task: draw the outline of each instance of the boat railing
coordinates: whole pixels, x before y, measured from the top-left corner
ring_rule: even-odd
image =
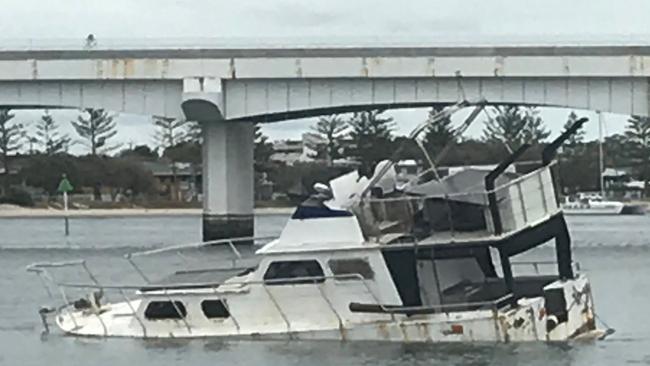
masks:
[[[552,267],[552,268],[557,270],[558,262],[553,260],[541,260],[537,261],[514,261],[510,262],[511,266],[516,267],[525,267],[532,268],[535,275],[539,275],[543,274],[542,268]],[[573,261],[572,266],[575,274],[581,272],[581,264],[577,261]]]
[[[138,265],[134,259],[138,257],[144,257],[159,254],[173,252],[177,253],[184,250],[207,248],[223,245],[228,247],[232,252],[234,258],[232,261],[233,267],[225,269],[235,268],[237,261],[245,258],[239,249],[237,249],[236,244],[243,243],[249,244],[262,243],[267,243],[277,238],[273,236],[266,236],[264,237],[249,237],[222,239],[197,243],[193,243],[178,245],[174,245],[148,250],[129,253],[123,256],[131,265],[140,277],[147,283],[151,283],[150,279]],[[28,272],[36,273],[43,280],[52,283],[57,282],[51,270],[56,269],[74,267],[81,267],[90,280],[100,288],[103,287],[99,284],[98,277],[91,271],[85,259],[66,261],[56,262],[36,262],[25,266]],[[211,270],[217,270],[220,268],[211,268]],[[52,293],[48,287],[48,294]]]
[[[250,236],[248,237],[244,237],[228,238],[206,241],[172,245],[158,248],[141,251],[132,252],[125,255],[125,257],[132,257],[147,256],[164,253],[172,251],[191,249],[196,249],[219,246],[227,246],[231,250],[233,254],[239,258],[241,258],[241,254],[235,245],[242,244],[260,245],[265,244],[272,240],[277,239],[278,236]]]
[[[462,302],[447,304],[412,306],[408,306],[377,304],[369,304],[351,303],[350,306],[351,311],[358,312],[379,313],[396,314],[417,315],[439,313],[444,313],[461,311],[486,309],[495,311],[507,305],[511,304],[514,298],[514,294],[510,293],[497,299],[485,301],[467,302]]]
[[[472,310],[491,309],[496,316],[498,310],[511,300],[512,294],[490,301],[458,303],[429,306],[405,306],[384,304],[368,282],[361,274],[349,274],[341,275],[300,277],[284,279],[251,280],[193,283],[179,283],[163,286],[151,284],[101,284],[92,273],[84,261],[71,261],[69,262],[35,263],[27,267],[28,271],[36,273],[51,281],[51,285],[57,288],[60,295],[61,305],[54,309],[58,313],[65,311],[77,329],[81,324],[72,308],[70,298],[67,294],[67,290],[90,290],[92,294],[96,293],[117,292],[141,328],[144,338],[148,333],[146,320],[138,311],[138,305],[134,305],[134,301],[129,294],[142,296],[164,296],[172,303],[179,317],[190,334],[192,330],[192,326],[175,303],[179,295],[194,293],[200,288],[219,297],[227,297],[229,288],[240,286],[261,286],[285,324],[288,335],[294,330],[287,312],[273,292],[274,285],[311,284],[318,286],[319,294],[339,323],[340,329],[345,330],[346,322],[341,310],[337,308],[325,289],[325,285],[328,280],[356,280],[363,285],[365,292],[372,298],[373,304],[362,304],[350,303],[349,308],[350,312],[382,313],[388,315],[393,322],[398,315],[409,316],[415,314],[445,313]],[[94,280],[90,283],[74,283],[58,281],[50,275],[48,269],[65,267],[82,266]],[[100,311],[88,313],[96,317],[104,330],[104,335],[108,336],[108,328]],[[241,332],[241,321],[227,308],[237,332]],[[46,284],[45,286],[52,300],[56,301]]]
[[[196,292],[197,288],[208,290],[219,297],[224,297],[224,292],[220,291],[220,286],[261,286],[285,323],[289,334],[292,330],[291,323],[286,311],[272,292],[273,285],[317,284],[320,295],[339,322],[340,329],[344,329],[345,325],[344,318],[336,308],[324,288],[325,280],[358,280],[376,304],[381,304],[380,299],[369,284],[367,279],[360,274],[350,274],[327,276],[299,277],[284,279],[248,280],[237,281],[177,283],[165,286],[150,284],[101,284],[87,267],[85,260],[65,262],[47,262],[35,263],[27,266],[27,271],[36,273],[43,280],[43,284],[52,301],[57,302],[49,287],[56,287],[61,297],[61,304],[50,311],[65,312],[70,318],[75,328],[79,328],[80,323],[71,307],[74,303],[68,295],[66,290],[98,290],[102,295],[108,292],[117,292],[129,308],[131,315],[135,318],[142,330],[144,338],[148,333],[145,320],[138,312],[127,292],[131,291],[136,295],[145,296],[160,295],[164,296],[170,301],[179,317],[183,322],[189,333],[193,332],[192,327],[176,304],[177,296],[190,292]],[[92,283],[72,283],[57,281],[47,269],[80,266],[84,268],[92,279]],[[104,320],[101,316],[101,312],[92,312],[104,329],[104,335],[108,336],[108,329]],[[238,332],[241,330],[240,320],[227,308],[231,318]],[[46,319],[42,318],[46,331],[48,328]],[[45,312],[39,311],[43,317]],[[394,315],[390,315],[393,320]]]
[[[152,282],[141,266],[137,263],[136,258],[148,257],[161,254],[174,253],[187,264],[189,258],[181,253],[186,250],[213,249],[221,247],[227,247],[230,257],[225,259],[230,261],[231,266],[227,268],[211,268],[211,270],[218,270],[222,269],[229,270],[237,269],[239,264],[246,259],[252,257],[252,255],[247,256],[242,252],[241,248],[258,248],[277,238],[277,236],[261,236],[257,237],[245,237],[229,238],[200,242],[173,245],[152,249],[127,253],[124,257],[129,264],[137,273],[142,278],[148,283]],[[239,248],[238,245],[244,245]]]
[[[561,211],[556,200],[554,185],[551,174],[552,163],[498,186],[491,190],[487,190],[482,181],[462,192],[430,195],[403,195],[395,197],[372,197],[364,198],[354,212],[359,219],[363,231],[368,237],[380,239],[388,234],[412,234],[422,241],[434,243],[441,243],[492,240],[507,236],[540,223]],[[490,194],[495,196],[497,215],[493,214],[490,205]],[[498,226],[494,220],[500,221]]]
[[[127,253],[124,258],[141,278],[148,284],[153,283],[140,264],[134,259],[172,252],[179,256],[187,264],[188,258],[180,253],[186,250],[220,247],[227,247],[231,255],[229,259],[231,266],[227,268],[213,268],[209,270],[235,270],[240,262],[246,258],[241,250],[237,248],[237,244],[244,244],[250,248],[251,244],[260,246],[278,237],[266,236],[262,237],[246,237],[222,239],[202,242],[167,246],[148,250]],[[91,269],[86,260],[73,260],[57,262],[39,262],[28,265],[26,270],[37,275],[51,301],[57,302],[54,294],[58,293],[64,303],[55,310],[60,311],[65,311],[71,318],[75,327],[78,327],[77,321],[67,305],[72,303],[66,290],[71,288],[67,286],[61,286],[55,275],[53,270],[76,267],[82,269],[84,274],[89,278],[94,289],[98,289],[103,297],[106,287],[99,282],[98,277]],[[125,287],[118,291],[120,297],[131,307],[131,302],[126,293],[127,288]],[[101,323],[105,327],[103,320],[99,318]],[[40,309],[44,312],[49,309]]]

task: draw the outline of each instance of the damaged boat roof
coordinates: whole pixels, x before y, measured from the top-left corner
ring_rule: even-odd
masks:
[[[470,203],[481,204],[485,204],[485,177],[491,172],[488,170],[472,168],[457,171],[439,180],[433,180],[417,185],[408,186],[404,188],[404,193],[411,195],[430,197],[440,196],[440,198],[447,197],[452,200],[462,201]],[[496,179],[496,186],[504,185],[520,176],[515,173],[505,173]]]

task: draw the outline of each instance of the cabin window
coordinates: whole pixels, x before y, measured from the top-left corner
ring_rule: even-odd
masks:
[[[420,294],[419,281],[417,271],[415,251],[412,249],[403,250],[387,251],[383,252],[384,259],[404,306],[422,306]]]
[[[222,300],[205,300],[201,302],[201,307],[204,314],[208,319],[221,318],[229,318],[230,314],[227,308]]]
[[[324,280],[324,273],[318,261],[314,260],[303,260],[299,261],[278,261],[270,263],[263,277],[267,285],[305,284],[308,283],[322,283]],[[281,281],[285,279],[288,281]]]
[[[181,319],[186,317],[187,313],[186,309],[183,303],[179,301],[174,301],[173,303],[170,301],[151,301],[147,306],[145,310],[145,318],[152,320],[175,319]]]
[[[374,273],[367,259],[355,258],[353,259],[332,259],[328,261],[329,268],[335,276],[341,276],[359,274],[365,279],[374,279]],[[348,278],[341,278],[337,280],[350,280],[359,279],[352,276]]]

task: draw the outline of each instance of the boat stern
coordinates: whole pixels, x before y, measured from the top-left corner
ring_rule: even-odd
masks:
[[[598,333],[596,326],[593,300],[593,296],[589,280],[583,275],[579,275],[575,279],[565,280],[558,280],[549,284],[544,287],[544,296],[545,304],[544,308],[546,323],[547,340],[552,341],[560,341],[584,338],[588,334],[593,334]]]

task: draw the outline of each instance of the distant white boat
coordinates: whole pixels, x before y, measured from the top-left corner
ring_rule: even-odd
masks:
[[[600,193],[590,193],[582,192],[575,196],[569,196],[565,197],[561,207],[563,211],[566,215],[644,215],[646,211],[646,206],[642,204],[628,204],[618,201],[607,200],[602,197],[605,196],[605,189],[604,172],[605,172],[602,142],[603,140],[603,127],[604,121],[602,113],[598,112],[599,118],[599,173]],[[617,174],[619,173],[612,169]]]
[[[600,195],[594,194],[590,195],[586,194],[579,194],[577,197],[573,196],[566,197],[562,205],[563,212],[568,215],[618,215],[623,214],[625,206],[624,203],[617,201],[611,201],[603,199]]]

